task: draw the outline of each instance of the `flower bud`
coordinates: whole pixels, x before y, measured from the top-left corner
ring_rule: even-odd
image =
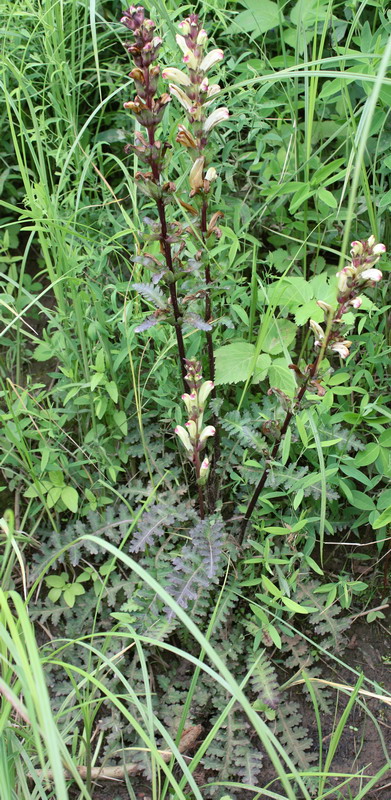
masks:
[[[209,460],[206,456],[202,462],[200,468],[198,483],[200,485],[204,485],[206,482],[209,474],[210,468],[210,464]]]
[[[193,420],[189,420],[189,421],[185,423],[185,426],[189,435],[190,439],[191,442],[194,443],[196,439],[197,435],[197,425],[195,421]]]
[[[169,84],[169,89],[171,94],[178,99],[181,104],[186,110],[186,111],[190,112],[191,108],[192,108],[192,104],[190,100],[184,91],[174,84]]]
[[[174,432],[178,435],[188,454],[193,454],[193,449],[188,432],[182,426],[178,425]]]
[[[197,396],[195,392],[190,393],[192,394],[184,393],[181,398],[183,401],[185,405],[187,412],[189,416],[197,409]]]
[[[185,36],[189,34],[190,32],[190,25],[188,19],[183,19],[178,25],[182,32]]]
[[[185,39],[183,35],[177,34],[176,37],[176,41],[183,53],[186,53],[189,49]],[[188,29],[187,34],[190,30],[190,26],[189,25],[189,31]]]
[[[379,243],[372,247],[372,253],[375,255],[381,255],[385,253],[386,251],[386,247],[384,244],[380,243]]]
[[[217,178],[217,173],[215,168],[213,167],[209,167],[205,175],[205,180],[209,182],[210,183],[216,180]]]
[[[361,241],[354,241],[352,242],[351,243],[351,253],[352,257],[356,257],[362,255],[363,253],[363,245]]]
[[[375,237],[376,236],[372,235],[368,238],[367,243],[368,249],[372,249],[375,244]]]
[[[214,436],[216,431],[214,427],[210,425],[205,427],[201,433],[199,438],[199,442],[202,443],[209,437]]]
[[[198,66],[199,60],[194,53],[194,52],[189,49],[187,49],[183,57],[183,62],[188,65],[189,68],[195,70]]]
[[[176,141],[182,144],[187,147],[192,148],[197,148],[197,143],[193,135],[182,125],[178,125],[178,132],[176,137]]]
[[[352,266],[348,266],[343,268],[340,272],[337,273],[338,283],[338,290],[342,295],[346,292],[349,287],[349,279],[356,275],[356,268]]]
[[[378,269],[374,268],[370,268],[370,269],[365,270],[359,275],[360,280],[375,282],[375,283],[381,280],[383,276],[382,277],[382,272]]]
[[[197,36],[197,40],[196,41],[198,46],[204,46],[206,43],[208,39],[208,35],[206,30],[205,29],[201,29],[198,34]]]
[[[317,305],[327,314],[329,314],[332,310],[333,312],[332,306],[327,303],[323,301],[319,300],[317,300]]]
[[[207,118],[203,126],[204,133],[207,133],[215,127],[219,123],[226,120],[229,116],[229,112],[227,107],[221,107],[214,110],[211,115]]]
[[[205,159],[203,156],[196,159],[193,165],[189,175],[189,180],[192,191],[196,192],[203,187],[203,170]]]
[[[208,52],[201,62],[200,66],[200,70],[205,72],[209,70],[213,66],[224,58],[224,54],[223,50],[219,49],[215,49]]]
[[[324,332],[320,325],[315,321],[311,318],[309,322],[311,330],[315,333],[318,339],[321,340],[324,338]]]
[[[187,74],[180,70],[175,68],[165,68],[162,72],[163,79],[172,81],[177,84],[184,86],[191,86],[191,81]]]
[[[349,348],[353,342],[349,341],[345,340],[345,341],[333,343],[330,347],[331,350],[339,354],[341,358],[346,358],[349,354]]]
[[[198,391],[198,400],[200,407],[204,407],[204,405],[209,395],[212,391],[214,387],[214,383],[209,380],[202,383]]]
[[[362,304],[362,299],[361,297],[357,297],[350,301],[350,304],[353,308],[358,309]]]

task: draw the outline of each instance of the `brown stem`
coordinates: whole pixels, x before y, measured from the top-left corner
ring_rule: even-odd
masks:
[[[326,327],[324,338],[318,355],[313,364],[309,366],[307,376],[300,389],[297,395],[295,403],[295,411],[299,409],[302,400],[309,383],[316,377],[317,373],[333,334],[333,326],[336,321],[339,322],[344,313],[348,310],[350,298],[355,296],[354,291],[355,287],[353,286],[349,294],[338,299],[338,308],[335,314],[330,311]],[[258,499],[267,479],[271,467],[266,465],[256,488],[252,496],[242,521],[239,536],[239,544],[243,541],[248,523],[255,508]],[[294,410],[288,410],[285,417],[280,433],[280,438],[276,441],[270,454],[270,461],[273,461],[277,455],[280,444],[286,433],[293,416]]]
[[[175,283],[170,283],[169,288],[175,323],[175,327],[182,380],[185,392],[187,391],[187,387],[185,379],[186,373],[185,362],[185,350],[184,343],[180,321],[181,317],[178,301]],[[163,198],[159,197],[156,201],[161,230],[161,240],[165,259],[168,269],[173,273],[175,272],[172,258],[171,245],[168,239],[167,223],[164,203]],[[155,159],[151,156],[150,164],[154,180],[157,185],[160,185],[160,169]],[[154,127],[150,126],[148,129],[149,142],[151,146],[151,153],[154,142]]]
[[[266,465],[259,481],[250,501],[242,521],[239,536],[239,544],[243,541],[248,523],[256,506],[257,501],[266,482],[271,467]],[[310,381],[314,379],[317,373],[330,337],[331,329],[326,340],[325,348],[319,354],[312,365],[310,365],[307,376],[297,395],[295,403],[295,412],[299,409],[303,397]],[[280,438],[276,441],[270,454],[269,461],[273,461],[277,455],[280,444],[286,433],[294,414],[294,410],[288,410],[285,417],[280,433]]]

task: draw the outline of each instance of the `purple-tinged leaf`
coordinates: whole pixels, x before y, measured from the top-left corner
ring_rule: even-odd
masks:
[[[168,271],[164,269],[152,275],[151,280],[154,285],[156,285],[166,273]]]
[[[148,301],[155,305],[158,308],[162,310],[166,310],[167,305],[167,301],[159,287],[156,287],[152,284],[137,283],[132,284],[132,288]]]
[[[159,319],[155,317],[150,317],[146,319],[145,319],[142,323],[136,326],[135,331],[137,333],[142,332],[156,325],[159,321]]]
[[[184,318],[184,322],[189,324],[198,329],[204,331],[211,331],[212,327],[209,323],[205,322],[200,316],[194,313],[187,313]]]

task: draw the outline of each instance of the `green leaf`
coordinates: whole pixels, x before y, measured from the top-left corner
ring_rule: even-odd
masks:
[[[267,632],[274,644],[278,649],[282,649],[282,644],[280,635],[278,631],[275,627],[275,626],[270,623],[267,627]]]
[[[51,342],[42,342],[34,349],[33,356],[36,361],[41,362],[49,360],[56,355],[55,351]]]
[[[66,572],[62,572],[61,575],[50,575],[45,578],[46,585],[50,587],[57,588],[61,588],[65,586],[68,580],[68,576]]]
[[[390,524],[391,520],[391,504],[380,515],[372,524],[372,528],[376,530]]]
[[[317,612],[317,608],[302,606],[296,602],[286,597],[281,597],[282,602],[286,605],[287,608],[295,613],[305,614]]]
[[[116,403],[118,402],[118,389],[116,383],[113,381],[111,381],[106,384],[105,388],[113,402]]]
[[[298,432],[304,448],[307,448],[309,441],[307,432],[305,426],[305,424],[308,420],[306,412],[305,411],[295,417],[295,421]]]
[[[377,509],[382,510],[386,508],[390,505],[391,505],[391,489],[385,489],[379,496],[377,504]]]
[[[75,595],[72,590],[71,587],[70,587],[65,590],[63,594],[64,600],[68,606],[70,608],[74,608],[73,607],[75,603]]]
[[[336,208],[338,204],[336,197],[332,193],[332,192],[328,190],[323,187],[318,189],[317,194],[320,200],[325,203],[328,207],[332,208]]]
[[[48,596],[49,598],[52,602],[56,602],[58,600],[62,593],[62,589],[58,588],[54,588],[49,591]]]
[[[281,592],[272,582],[267,576],[262,576],[262,582],[266,591],[269,592],[276,597],[279,598],[281,597]]]
[[[372,442],[356,455],[354,459],[354,463],[358,466],[367,466],[375,462],[380,452],[380,448],[379,444],[375,442]]]
[[[352,490],[353,501],[352,505],[360,510],[366,510],[371,511],[375,509],[375,504],[371,497],[360,491]]]
[[[216,385],[237,383],[248,379],[256,350],[254,345],[248,342],[241,342],[237,341],[217,349],[215,353],[215,365],[216,369],[215,382]],[[259,382],[265,378],[271,362],[270,356],[261,353],[257,360],[254,372],[253,383]]]
[[[90,388],[92,392],[95,390],[98,385],[100,385],[105,382],[105,377],[103,373],[102,372],[98,372],[94,374],[93,374],[91,378],[90,384]]]
[[[293,371],[288,368],[287,360],[281,358],[273,360],[273,361],[268,371],[268,376],[271,387],[279,389],[285,393],[288,397],[292,398],[295,396],[297,387]]]
[[[307,183],[293,195],[289,208],[289,212],[292,214],[308,199],[313,196],[315,192],[311,188],[309,183]]]
[[[62,490],[61,494],[61,498],[65,505],[71,512],[76,513],[78,508],[78,493],[74,487],[68,486]]]
[[[278,26],[279,22],[279,9],[277,3],[266,0],[245,0],[245,5],[247,6],[247,10],[240,12],[226,30],[226,34],[250,33],[256,38],[271,29]]]
[[[285,277],[273,283],[268,287],[267,294],[269,304],[278,305],[292,309],[305,304],[312,300],[313,296],[313,290],[309,282],[301,277],[293,277],[291,278]]]
[[[125,412],[121,410],[122,411],[118,411],[114,412],[113,417],[115,423],[121,431],[121,432],[124,436],[128,433],[127,417]]]
[[[61,487],[53,486],[49,489],[49,490],[47,494],[46,500],[48,507],[48,508],[52,508],[58,501],[60,498],[62,490]]]
[[[382,432],[379,438],[379,444],[384,447],[390,447],[391,449],[391,428]]]
[[[262,350],[272,355],[276,355],[280,353],[294,341],[298,327],[292,322],[283,318],[278,320],[274,320],[268,329],[262,343]]]
[[[105,369],[105,357],[104,350],[100,349],[97,354],[96,356],[95,363],[95,368],[97,372],[103,373]]]

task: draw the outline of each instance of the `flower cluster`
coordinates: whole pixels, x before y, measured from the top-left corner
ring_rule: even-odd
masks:
[[[200,463],[199,453],[205,448],[207,438],[215,435],[215,428],[211,425],[203,426],[203,417],[206,401],[214,386],[213,381],[202,381],[201,366],[198,361],[186,360],[187,371],[186,378],[189,388],[189,393],[182,394],[182,399],[185,405],[188,417],[185,427],[179,425],[175,428],[175,432],[179,437],[186,451],[188,457],[194,465],[196,470],[197,481],[200,486],[205,484],[209,473],[210,465],[209,460],[206,456]]]
[[[382,273],[379,269],[375,269],[374,266],[385,252],[386,248],[384,244],[375,242],[375,238],[372,234],[367,240],[357,241],[351,242],[351,264],[344,267],[341,271],[337,273],[338,281],[338,303],[347,301],[354,307],[360,307],[354,304],[360,290],[369,286],[373,286],[382,279]]]
[[[367,240],[355,241],[351,243],[351,263],[337,273],[338,283],[338,309],[334,309],[328,304],[322,301],[316,301],[325,313],[326,321],[331,320],[326,332],[315,320],[310,320],[310,326],[315,334],[315,347],[322,347],[336,353],[342,358],[346,358],[349,354],[349,349],[352,342],[344,338],[340,331],[343,315],[353,308],[358,310],[362,303],[362,299],[359,295],[362,290],[375,285],[382,279],[382,272],[374,266],[387,249],[384,244],[375,242],[375,238],[372,234]],[[324,341],[327,333],[326,344]]]
[[[135,68],[128,74],[134,80],[137,90],[137,94],[134,100],[124,103],[124,108],[130,110],[142,125],[155,127],[161,121],[165,109],[171,98],[167,93],[155,98],[160,71],[158,65],[152,66],[162,42],[161,38],[155,35],[155,23],[150,19],[146,19],[143,6],[130,6],[123,14],[121,21],[133,33],[135,41],[131,43],[127,42],[123,44],[135,63]]]
[[[217,177],[216,168],[208,167],[205,152],[209,134],[215,126],[229,118],[228,107],[220,106],[207,115],[207,111],[215,96],[222,89],[218,83],[209,83],[207,72],[224,58],[223,50],[216,48],[206,53],[208,34],[200,25],[197,14],[192,14],[178,25],[182,32],[175,37],[183,55],[183,61],[188,69],[188,73],[173,67],[162,70],[162,77],[170,81],[169,88],[170,94],[177,99],[185,110],[191,127],[191,131],[181,124],[178,128],[177,141],[194,152],[195,160],[190,175],[191,196],[201,191],[207,193],[211,184]]]

